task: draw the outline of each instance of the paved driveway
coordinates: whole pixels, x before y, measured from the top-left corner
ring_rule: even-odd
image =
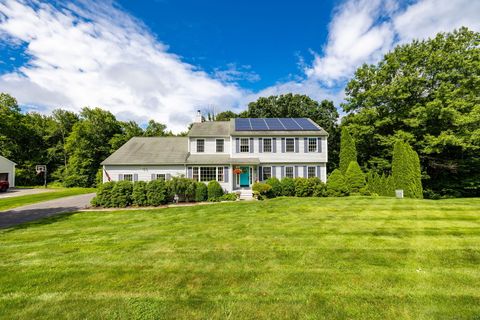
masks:
[[[36,188],[18,188],[20,189],[15,188],[11,188],[6,191],[8,192],[0,192],[0,199],[18,196],[28,195],[40,193],[51,192],[55,191],[54,189]]]
[[[96,195],[94,193],[73,196],[47,201],[25,206],[19,207],[6,211],[0,211],[0,228],[7,228],[15,225],[48,217],[63,213],[76,211],[88,207],[91,199]]]

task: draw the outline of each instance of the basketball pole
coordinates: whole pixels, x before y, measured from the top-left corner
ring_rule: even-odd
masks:
[[[47,188],[47,168],[45,165],[44,178],[44,187]]]

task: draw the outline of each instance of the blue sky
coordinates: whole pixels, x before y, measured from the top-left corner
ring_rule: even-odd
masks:
[[[338,107],[344,99],[344,85],[362,63],[377,63],[383,55],[398,45],[464,26],[480,31],[480,1],[462,0],[403,0],[273,1],[233,1],[107,0],[103,1],[85,0],[66,1],[0,0],[0,90],[14,95],[25,111],[49,112],[58,107],[76,111],[86,106],[99,106],[112,112],[120,119],[144,123],[152,118],[165,124],[175,132],[183,131],[194,116],[195,110],[218,111],[229,109],[239,112],[258,97],[292,92],[308,95],[317,100],[330,99]]]

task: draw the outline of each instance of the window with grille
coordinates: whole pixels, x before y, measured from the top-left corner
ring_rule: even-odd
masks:
[[[224,180],[224,168],[222,167],[218,167],[217,170],[217,181],[219,182],[223,182]]]
[[[206,182],[218,179],[217,178],[217,172],[216,167],[200,167],[200,181],[205,182]]]
[[[133,174],[124,174],[123,176],[123,180],[126,181],[133,181]]]
[[[200,180],[199,179],[199,168],[197,167],[193,167],[192,170],[192,179],[196,181]]]
[[[249,138],[241,138],[240,141],[240,152],[248,153],[250,151],[249,148]]]
[[[309,138],[308,141],[308,151],[311,152],[316,152],[317,150],[317,138]]]
[[[216,139],[216,152],[224,152],[224,139]]]
[[[286,138],[285,140],[286,148],[286,152],[295,152],[295,140],[292,138]]]
[[[263,152],[272,152],[272,139],[270,138],[265,138],[263,141]]]
[[[272,174],[272,168],[270,167],[263,167],[262,170],[262,180],[266,180],[270,178],[271,178]]]
[[[285,167],[285,177],[292,178],[294,178],[294,168],[291,166],[287,167]]]
[[[161,180],[165,181],[166,179],[166,174],[156,174],[156,178],[157,180]]]
[[[205,140],[203,139],[198,139],[196,140],[197,144],[197,152],[199,153],[203,153],[205,150]]]
[[[308,178],[316,177],[316,168],[314,167],[308,167]]]

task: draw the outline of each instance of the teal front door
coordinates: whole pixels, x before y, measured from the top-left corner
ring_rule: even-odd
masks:
[[[243,187],[249,187],[250,185],[250,168],[248,167],[241,167],[242,172],[240,175],[240,186]]]

